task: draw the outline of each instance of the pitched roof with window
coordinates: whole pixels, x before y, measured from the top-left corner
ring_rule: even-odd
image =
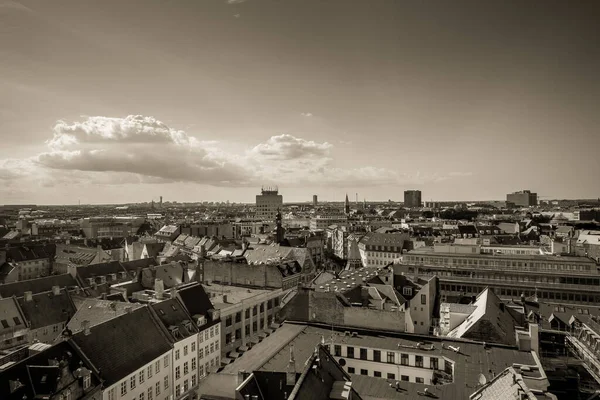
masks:
[[[165,329],[169,333],[169,337],[172,342],[176,342],[184,339],[198,332],[198,329],[191,316],[187,311],[184,305],[180,302],[178,298],[172,298],[150,305],[151,309],[153,310]]]

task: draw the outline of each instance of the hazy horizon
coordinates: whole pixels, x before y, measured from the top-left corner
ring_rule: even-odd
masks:
[[[600,127],[600,50],[596,43],[600,8],[592,1],[578,2],[576,6],[557,0],[482,2],[472,0],[419,2],[399,1],[346,2],[339,0],[178,0],[162,1],[0,0],[0,191],[0,204],[121,204],[173,198],[180,202],[215,201],[252,202],[262,185],[278,184],[286,202],[311,201],[313,193],[323,200],[343,201],[344,196],[402,201],[404,189],[421,189],[423,201],[454,201],[504,200],[507,193],[527,189],[538,193],[541,200],[564,198],[598,199]]]

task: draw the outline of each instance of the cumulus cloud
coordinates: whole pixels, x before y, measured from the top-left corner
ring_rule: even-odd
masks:
[[[227,3],[231,5],[236,4],[244,3],[247,0],[227,0]]]
[[[200,140],[184,131],[173,128],[152,117],[133,115],[123,118],[101,117],[87,117],[75,122],[58,121],[53,128],[53,136],[46,142],[48,150],[31,158],[0,160],[0,183],[6,187],[59,187],[67,185],[91,185],[158,184],[182,182],[231,187],[256,186],[272,183],[293,187],[312,186],[361,187],[387,185],[420,184],[469,176],[467,172],[452,172],[441,174],[423,175],[418,173],[411,175],[389,169],[372,166],[360,166],[349,168],[340,168],[330,154],[333,147],[330,143],[303,139],[289,134],[276,135],[238,154],[230,152],[226,143]]]
[[[313,115],[313,114],[309,112],[307,113],[301,113],[301,116],[306,117],[312,117]]]
[[[327,157],[332,146],[328,142],[319,143],[298,138],[288,134],[281,134],[283,135],[273,136],[265,142],[254,147],[250,152],[251,154],[277,160],[290,160],[306,158],[312,158]]]

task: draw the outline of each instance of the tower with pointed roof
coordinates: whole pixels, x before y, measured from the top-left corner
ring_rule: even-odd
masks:
[[[345,202],[345,206],[344,211],[345,209],[345,214],[348,215],[350,214],[350,205],[347,193],[346,192]]]
[[[361,268],[363,266],[361,257],[356,238],[350,236],[349,241],[349,245],[348,258],[345,269],[348,270]]]
[[[282,217],[280,209],[278,207],[276,217],[275,223],[276,221],[276,243],[279,244],[283,242],[284,238],[285,230],[282,226]]]

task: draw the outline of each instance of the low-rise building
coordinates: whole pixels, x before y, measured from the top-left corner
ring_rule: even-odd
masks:
[[[7,298],[0,299],[0,350],[4,350],[10,348],[22,345],[28,342],[29,328],[26,316],[24,314],[15,296]]]
[[[391,264],[400,260],[404,250],[408,250],[409,236],[403,233],[380,233],[370,232],[361,238],[358,244],[363,266],[368,267],[382,267]]]

